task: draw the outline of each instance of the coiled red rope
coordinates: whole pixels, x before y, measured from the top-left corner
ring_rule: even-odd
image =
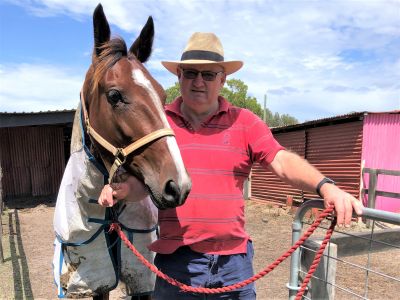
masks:
[[[332,206],[322,211],[315,221],[294,245],[271,264],[257,274],[241,282],[227,286],[216,288],[192,287],[178,281],[170,277],[159,270],[152,264],[142,256],[127,238],[121,229],[120,225],[116,223],[111,224],[110,231],[115,230],[124,243],[144,265],[159,277],[165,280],[169,283],[180,288],[182,291],[207,294],[212,294],[228,292],[245,286],[261,278],[273,270],[303,244],[306,239],[312,234],[322,221],[324,219],[331,214],[333,210],[333,206]],[[326,246],[333,232],[337,220],[334,218],[329,229],[327,231],[324,239],[319,250],[317,252],[309,271],[304,280],[297,294],[295,299],[301,299],[309,281],[316,269]]]

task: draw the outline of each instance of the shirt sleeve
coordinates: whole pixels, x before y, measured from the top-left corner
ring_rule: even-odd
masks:
[[[247,111],[248,116],[247,125],[248,123],[247,129],[248,127],[247,135],[248,151],[251,159],[253,163],[256,162],[260,163],[262,166],[267,167],[274,159],[278,151],[285,149],[274,137],[269,127],[257,116],[251,112]]]

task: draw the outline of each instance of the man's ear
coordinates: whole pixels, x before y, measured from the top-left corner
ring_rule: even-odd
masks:
[[[221,86],[223,86],[225,84],[226,80],[226,73],[223,73],[221,77]]]
[[[178,79],[180,79],[182,75],[181,69],[179,68],[177,68],[177,73]]]

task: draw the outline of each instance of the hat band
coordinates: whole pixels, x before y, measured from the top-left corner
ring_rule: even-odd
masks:
[[[215,52],[210,51],[198,50],[191,50],[183,53],[181,57],[181,61],[188,60],[207,60],[219,62],[223,62],[225,58],[221,55]]]

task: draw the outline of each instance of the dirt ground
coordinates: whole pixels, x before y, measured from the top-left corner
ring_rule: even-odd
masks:
[[[5,262],[0,265],[0,299],[57,299],[55,285],[53,281],[52,268],[53,244],[54,236],[52,224],[54,208],[54,199],[42,199],[23,199],[7,205],[2,217],[3,232],[2,241]],[[247,228],[254,242],[255,252],[254,266],[257,273],[273,262],[291,246],[291,227],[293,215],[289,209],[279,208],[247,200],[246,208]],[[400,288],[400,249],[398,248],[381,255],[376,255],[374,260],[369,261],[370,266],[376,265],[381,273],[386,274],[386,278],[372,273],[367,278],[364,271],[359,274],[353,271],[347,262],[343,267],[339,267],[336,279],[336,284],[341,284],[353,292],[344,292],[336,288],[336,299],[360,299],[356,296],[352,296],[352,293],[365,295],[365,283],[368,287],[366,298],[373,299],[397,299]],[[288,290],[286,286],[289,279],[290,257],[269,274],[256,282],[258,299],[288,299]],[[114,290],[111,295],[110,299],[121,299],[121,294]],[[350,262],[355,263],[363,263],[365,257],[356,257]]]

